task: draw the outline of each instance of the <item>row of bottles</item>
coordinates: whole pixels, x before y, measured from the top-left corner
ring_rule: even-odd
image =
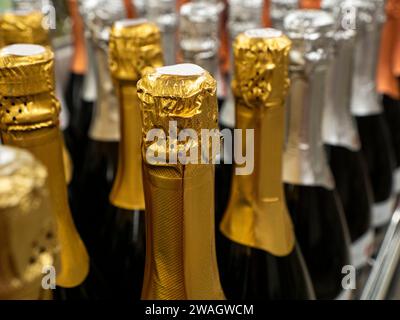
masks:
[[[381,106],[375,85],[375,75],[383,16],[383,2],[343,0],[339,6],[332,1],[321,1],[322,10],[298,10],[298,1],[270,1],[270,19],[274,29],[263,29],[263,1],[230,1],[226,19],[231,38],[230,52],[232,89],[224,95],[225,75],[220,61],[222,28],[225,10],[222,1],[195,1],[183,4],[177,12],[175,1],[151,1],[136,9],[131,2],[83,1],[69,0],[69,8],[72,19],[75,51],[65,102],[71,119],[63,134],[72,159],[72,180],[67,189],[68,157],[59,128],[60,105],[53,73],[54,58],[50,48],[48,33],[32,20],[41,21],[42,15],[36,11],[7,13],[0,16],[0,59],[1,135],[3,144],[27,149],[47,168],[50,209],[46,211],[47,219],[55,219],[56,230],[48,239],[58,238],[60,260],[55,299],[112,298],[145,299],[350,299],[351,291],[342,288],[343,266],[352,265],[360,271],[367,268],[373,250],[375,233],[383,232],[395,205],[393,175],[396,166],[394,152],[397,114],[394,99],[384,98],[385,110]],[[200,135],[201,129],[211,129],[244,130],[239,142],[223,141],[228,151],[216,157],[218,165],[152,163],[146,156],[151,145],[145,138],[153,128],[168,133],[170,120],[176,121],[179,128],[191,128]],[[251,128],[254,132],[254,171],[248,175],[236,174],[243,165],[233,164],[233,155],[240,147],[243,154],[247,153]],[[348,28],[342,23],[349,8],[357,8],[356,29]],[[155,150],[169,160],[171,137],[166,135]],[[11,36],[10,29],[22,15],[26,26],[20,36]],[[26,39],[26,34],[43,35],[43,39]],[[143,18],[129,19],[142,12],[155,24]],[[7,148],[1,154],[17,154],[21,151]],[[177,61],[191,63],[165,67]],[[6,179],[12,179],[12,174],[4,173]],[[36,293],[34,298],[47,298]]]

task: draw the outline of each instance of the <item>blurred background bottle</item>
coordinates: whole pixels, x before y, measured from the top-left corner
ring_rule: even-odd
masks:
[[[284,26],[288,36],[293,42],[293,46],[290,56],[290,69],[291,87],[288,102],[288,140],[284,156],[284,180],[286,184],[286,194],[288,207],[294,222],[297,237],[307,263],[318,299],[336,299],[348,298],[349,291],[342,292],[342,268],[350,263],[349,251],[350,241],[342,204],[335,188],[335,183],[327,159],[322,139],[322,120],[325,104],[326,77],[330,61],[330,48],[334,27],[334,19],[332,15],[320,10],[298,10],[290,13],[285,19]]]

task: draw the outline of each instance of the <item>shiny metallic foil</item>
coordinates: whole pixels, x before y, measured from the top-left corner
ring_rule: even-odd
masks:
[[[357,9],[356,21],[357,29],[357,35],[355,41],[355,63],[353,76],[352,104],[351,108],[353,116],[367,116],[382,113],[382,108],[376,88],[376,78],[378,53],[380,42],[380,35],[384,19],[384,15],[382,1],[372,0],[354,0],[347,1],[349,6]]]
[[[279,31],[274,29],[254,29],[241,34],[236,39],[234,45],[235,75],[232,86],[236,102],[236,128],[244,130],[249,129],[254,129],[254,172],[249,175],[234,175],[230,202],[222,221],[220,228],[223,234],[230,239],[243,245],[263,250],[277,256],[285,256],[291,253],[295,244],[295,238],[291,220],[286,207],[284,196],[282,178],[282,158],[284,137],[285,113],[284,103],[289,86],[288,69],[288,57],[291,46],[290,40]],[[246,150],[246,139],[243,138],[243,150]]]
[[[119,148],[119,161],[117,174],[110,197],[111,201],[115,206],[130,210],[143,210],[145,206],[142,179],[142,160],[141,156],[142,124],[139,104],[136,87],[138,80],[146,73],[163,64],[161,37],[158,27],[154,24],[142,19],[126,20],[115,23],[111,31],[110,44],[110,54],[109,65],[120,104],[121,124],[121,140]]]
[[[151,129],[162,129],[166,135],[163,142],[176,144],[178,149],[184,146],[168,135],[169,121],[176,121],[178,128],[190,128],[199,134],[202,129],[218,129],[218,120],[216,82],[204,69],[190,64],[188,68],[197,67],[197,72],[190,74],[183,72],[188,65],[179,65],[168,68],[160,68],[156,71],[145,76],[138,82],[138,93],[141,103],[143,123],[143,152],[144,184],[146,203],[146,226],[147,230],[146,261],[142,298],[148,300],[173,300],[186,299],[190,300],[225,299],[220,283],[216,259],[214,225],[214,164],[171,164],[163,163],[153,164],[147,160],[146,153],[151,144],[144,138]],[[158,149],[159,154],[165,154],[168,161],[172,157],[167,148],[160,145]],[[205,142],[200,139],[197,146],[201,147]]]
[[[290,70],[291,86],[288,102],[288,138],[284,155],[284,181],[289,184],[309,186],[317,186],[334,189],[334,180],[327,159],[322,138],[322,120],[324,110],[327,74],[331,52],[330,45],[332,41],[334,26],[334,20],[331,14],[317,10],[298,10],[290,14],[285,20],[285,28],[293,43],[293,47],[290,53]]]
[[[353,151],[357,151],[361,149],[361,144],[356,124],[351,112],[351,106],[352,84],[354,65],[354,48],[356,32],[350,29],[344,29],[340,22],[345,18],[343,14],[346,8],[345,6],[339,6],[338,8],[336,3],[328,3],[324,1],[325,9],[337,14],[335,14],[338,25],[334,37],[334,42],[331,62],[328,70],[327,87],[325,101],[325,107],[323,117],[323,140],[326,144],[343,147]]]
[[[51,209],[48,191],[46,187],[47,173],[44,167],[35,160],[32,155],[25,151],[19,149],[1,146],[0,151],[0,250],[0,300],[8,299],[13,300],[36,300],[46,298],[42,289],[43,267],[52,266],[58,271],[59,265],[59,246],[57,240],[56,224]]]
[[[49,35],[48,31],[44,29],[42,25],[44,18],[43,14],[39,11],[17,11],[13,12],[6,12],[0,15],[0,47],[16,43],[27,43],[36,44],[44,46],[50,46]]]
[[[96,141],[111,142],[120,140],[120,117],[117,98],[108,64],[109,54],[109,38],[110,32],[113,22],[124,17],[124,9],[122,1],[117,2],[101,2],[95,3],[93,8],[87,10],[84,15],[86,27],[90,35],[88,43],[93,53],[94,63],[93,62],[95,74],[92,79],[96,84],[97,97],[93,115],[89,131],[89,137]]]
[[[290,12],[299,8],[299,1],[301,0],[270,0],[271,4],[270,5],[270,12],[272,27],[277,28],[275,29],[283,30],[283,23],[284,19]]]
[[[74,287],[83,282],[89,272],[89,260],[85,247],[76,230],[68,205],[67,192],[63,167],[62,148],[62,140],[58,118],[60,110],[59,103],[54,94],[54,62],[53,55],[50,50],[43,47],[30,45],[23,48],[19,46],[4,47],[0,52],[0,102],[2,106],[0,110],[0,123],[1,137],[4,144],[23,148],[28,150],[45,165],[49,174],[47,185],[49,189],[51,204],[57,224],[58,239],[61,246],[61,272],[57,274],[57,284],[63,287]]]
[[[21,10],[4,13],[0,15],[0,48],[11,44],[22,43],[33,44],[45,46],[50,48],[51,47],[49,31],[43,27],[44,15],[39,11],[32,11]],[[72,171],[73,171],[71,159],[63,139],[62,143],[63,151],[63,158],[65,174],[67,183],[71,182],[72,176]]]

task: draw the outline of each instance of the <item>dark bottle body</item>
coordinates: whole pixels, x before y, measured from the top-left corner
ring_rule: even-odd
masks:
[[[275,256],[263,250],[253,248],[236,243],[221,235],[220,251],[218,252],[220,275],[222,285],[227,299],[232,300],[245,300],[249,299],[264,300],[306,300],[315,298],[311,282],[299,248],[295,247],[289,255],[282,257]]]
[[[371,227],[371,208],[373,200],[372,195],[372,189],[368,174],[367,166],[364,157],[360,151],[353,151],[341,146],[337,146],[327,145],[326,148],[330,167],[334,176],[337,192],[341,200],[349,229],[351,242],[354,242],[367,233]]]
[[[143,282],[145,259],[146,250],[145,219],[145,211],[127,210],[116,208],[115,215],[109,233],[106,238],[109,241],[108,248],[107,278],[113,293],[111,299],[134,300],[140,300]]]
[[[387,200],[392,194],[392,186],[393,180],[392,175],[394,167],[394,158],[392,148],[390,135],[383,114],[377,114],[360,117],[356,117],[357,123],[362,145],[362,151],[366,159],[369,173],[371,179],[374,197],[374,202],[377,203]]]
[[[303,253],[314,287],[317,299],[335,299],[342,293],[342,268],[350,263],[348,248],[349,248],[349,237],[342,207],[336,191],[326,189],[322,187],[310,186],[293,185],[285,184],[285,190],[288,208],[293,220],[298,241]]]

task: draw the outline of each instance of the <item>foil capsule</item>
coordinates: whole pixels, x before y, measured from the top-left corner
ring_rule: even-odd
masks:
[[[285,18],[285,27],[286,33],[293,43],[293,47],[290,53],[290,72],[291,86],[288,101],[288,134],[286,147],[284,155],[284,181],[289,184],[311,186],[319,186],[331,189],[335,188],[334,180],[326,156],[322,138],[322,122],[325,103],[325,96],[327,81],[327,73],[331,59],[331,46],[334,28],[334,20],[332,15],[320,10],[295,10]]]
[[[20,147],[29,151],[46,166],[49,176],[47,183],[49,189],[51,205],[57,225],[57,233],[61,248],[61,272],[57,274],[57,285],[64,287],[74,287],[83,282],[89,272],[89,258],[85,247],[75,227],[68,204],[67,191],[63,167],[62,140],[58,118],[60,110],[59,103],[54,93],[54,64],[53,53],[47,48],[36,45],[11,45],[0,50],[0,102],[2,106],[0,110],[0,128],[2,142],[6,145]]]
[[[136,87],[137,81],[145,74],[155,68],[163,65],[163,58],[160,31],[156,25],[143,19],[119,20],[114,25],[111,32],[109,49],[110,53],[109,66],[113,79],[119,101],[121,120],[120,132],[121,140],[119,147],[119,155],[117,175],[110,196],[110,200],[115,206],[129,210],[143,210],[145,206],[142,179],[141,139],[142,127],[140,110]]]
[[[236,171],[239,166],[235,164],[235,174],[233,178],[231,196],[227,209],[220,225],[220,229],[225,236],[233,241],[249,247],[260,249],[277,256],[285,256],[291,253],[295,245],[295,237],[291,220],[285,204],[282,178],[282,164],[285,118],[285,101],[289,86],[289,80],[288,67],[291,42],[281,31],[274,29],[253,29],[240,34],[236,39],[234,44],[235,74],[232,84],[236,105],[237,128],[243,131],[254,130],[254,137],[253,141],[247,142],[247,138],[242,138],[243,142],[254,144],[254,154],[252,158],[254,170],[248,174],[238,175]],[[242,154],[248,149],[246,145],[242,145],[235,141],[236,148],[242,148]]]
[[[208,300],[225,299],[220,283],[216,259],[214,221],[214,166],[212,161],[216,157],[210,156],[210,161],[203,164],[200,149],[209,150],[208,138],[200,138],[202,128],[216,132],[218,125],[216,82],[207,71],[196,65],[185,64],[159,68],[143,77],[138,83],[138,93],[141,104],[143,124],[143,138],[142,147],[146,209],[146,225],[147,243],[145,271],[142,299],[149,300]],[[179,151],[186,152],[189,145],[189,150],[198,150],[191,159],[190,164],[173,160]],[[178,139],[170,129],[175,126],[180,129],[188,129],[192,134],[186,139]],[[158,132],[158,143],[147,138]],[[157,156],[158,160],[151,156],[152,152]]]
[[[0,253],[0,300],[34,300],[43,299],[47,296],[42,286],[43,271],[52,268],[56,272],[59,268],[59,245],[57,239],[56,225],[50,204],[49,194],[46,186],[47,174],[46,169],[29,153],[20,149],[1,146],[0,151]]]

